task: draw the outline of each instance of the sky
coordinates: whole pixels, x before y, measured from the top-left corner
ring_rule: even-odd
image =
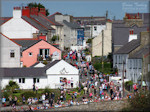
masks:
[[[149,12],[149,4],[148,0],[141,0],[135,1],[130,0],[130,1],[108,0],[103,1],[101,0],[80,0],[82,1],[76,0],[1,0],[1,16],[4,17],[12,17],[12,13],[13,7],[20,6],[18,7],[26,6],[28,3],[33,2],[40,3],[44,5],[47,10],[48,8],[50,15],[56,12],[59,12],[63,14],[67,14],[71,15],[75,17],[79,17],[79,16],[83,17],[88,16],[105,16],[106,14],[107,9],[108,11],[108,17],[109,19],[113,19],[115,15],[115,19],[122,19],[127,11],[127,13],[135,13],[139,12],[141,13],[145,13]]]

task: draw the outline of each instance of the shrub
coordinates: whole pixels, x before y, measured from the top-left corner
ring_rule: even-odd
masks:
[[[140,92],[136,93],[136,95],[130,99],[129,98],[129,102],[132,108],[135,109],[135,108],[138,109],[148,109],[149,108],[150,109],[149,105],[150,107],[150,92],[148,91],[138,91]]]
[[[49,88],[49,87],[45,87],[45,88],[42,93],[49,93],[53,91]]]
[[[14,93],[16,89],[19,89],[19,85],[14,81],[10,80],[8,85],[6,85],[5,90],[10,91],[12,93]]]
[[[133,83],[132,81],[128,81],[126,82],[125,83],[125,87],[129,92],[131,90]]]
[[[5,92],[2,93],[2,98],[3,96],[7,99],[5,100],[8,100],[9,94],[9,93],[5,91]]]
[[[34,92],[30,91],[27,91],[22,94],[21,93],[21,97],[23,94],[27,100],[29,97],[36,97],[36,94]]]
[[[44,59],[43,64],[47,65],[49,63],[45,60]]]

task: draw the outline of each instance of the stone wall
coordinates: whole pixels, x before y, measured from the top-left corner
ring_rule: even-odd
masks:
[[[120,111],[124,108],[130,105],[128,104],[127,100],[120,100],[118,101],[105,101],[96,103],[96,102],[91,103],[87,104],[82,104],[78,106],[74,106],[59,108],[51,109],[47,111]]]

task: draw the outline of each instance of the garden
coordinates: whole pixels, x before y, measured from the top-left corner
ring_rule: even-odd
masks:
[[[24,96],[26,100],[26,103],[24,104],[27,104],[27,100],[29,97],[32,98],[38,98],[36,99],[40,100],[43,93],[46,94],[44,93],[48,93],[48,94],[53,92],[55,94],[55,98],[54,101],[56,102],[58,98],[58,96],[59,98],[61,94],[61,90],[59,88],[57,89],[51,89],[48,87],[47,87],[44,89],[40,89],[36,91],[34,91],[31,89],[26,90],[24,89],[25,90],[20,89],[18,84],[17,83],[13,81],[9,81],[9,83],[2,91],[2,97],[4,96],[6,99],[6,105],[10,104],[9,103],[9,96],[12,96],[13,100],[16,95],[17,99],[17,105],[22,105],[23,101],[22,103],[22,97]],[[83,95],[84,93],[82,88],[80,92],[79,89],[80,88],[72,88],[74,89],[69,89],[68,88],[69,92],[67,90],[66,95],[66,101],[70,100],[71,99],[71,95],[75,93],[75,92],[79,93],[77,95],[77,99],[81,98]]]

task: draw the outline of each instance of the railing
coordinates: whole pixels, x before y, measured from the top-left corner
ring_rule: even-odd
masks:
[[[37,61],[42,61],[46,60],[47,61],[51,61],[52,57],[51,59],[51,56],[44,56],[38,55],[37,57]]]

